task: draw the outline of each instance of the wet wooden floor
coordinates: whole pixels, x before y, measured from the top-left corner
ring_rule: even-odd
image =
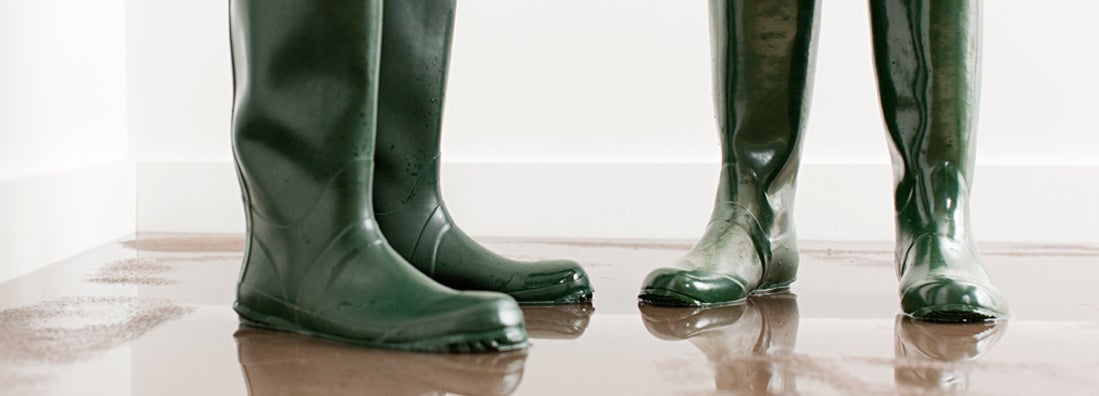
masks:
[[[524,351],[504,354],[442,355],[389,352],[344,346],[293,335],[241,328],[231,308],[242,248],[240,235],[147,235],[138,239],[109,244],[0,285],[0,394],[221,395],[363,394],[580,395],[754,394],[759,393],[806,394],[1094,394],[1099,381],[1099,246],[982,245],[981,250],[990,274],[1009,299],[1015,317],[999,324],[938,325],[899,318],[890,243],[802,242],[802,266],[791,293],[751,299],[747,304],[706,310],[638,308],[634,297],[645,273],[672,260],[690,247],[687,242],[647,241],[485,240],[488,247],[517,258],[573,258],[585,264],[597,293],[592,305],[524,309],[533,346]]]

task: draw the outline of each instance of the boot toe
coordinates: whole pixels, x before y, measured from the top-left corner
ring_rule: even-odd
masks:
[[[642,290],[638,297],[640,302],[645,304],[665,306],[704,306],[721,305],[737,303],[745,300],[749,293],[743,282],[731,276],[697,270],[688,270],[672,268],[660,268],[650,273],[643,283]]]
[[[420,326],[411,326],[407,329],[413,332],[424,329],[426,333],[409,336],[414,340],[407,343],[409,348],[399,348],[413,350],[443,352],[479,352],[504,351],[524,348],[527,343],[523,314],[515,300],[503,294],[486,292],[459,292],[436,305],[438,314],[425,316],[429,319]]]
[[[905,314],[917,319],[944,322],[970,322],[1002,319],[1008,316],[1007,305],[1000,293],[993,286],[979,282],[948,278],[934,278],[908,286],[901,292],[901,304]]]
[[[591,300],[593,293],[589,277],[578,262],[570,260],[547,260],[526,264],[515,268],[526,268],[526,273],[521,276],[514,276],[512,281],[502,290],[515,298],[522,305],[548,305],[581,303]]]

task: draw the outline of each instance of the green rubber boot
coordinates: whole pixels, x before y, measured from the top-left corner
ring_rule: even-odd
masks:
[[[590,300],[592,293],[588,276],[577,262],[565,260],[522,262],[502,257],[481,246],[455,225],[443,202],[439,187],[439,159],[442,115],[455,6],[455,0],[386,1],[383,28],[378,113],[378,144],[374,196],[374,206],[380,227],[393,248],[421,271],[442,284],[461,290],[487,290],[507,293],[523,304],[567,304]]]
[[[371,347],[419,351],[478,351],[518,349],[526,345],[522,314],[514,299],[499,293],[459,292],[440,285],[413,268],[389,246],[379,230],[372,212],[371,195],[382,10],[382,1],[319,2],[287,0],[234,0],[231,5],[231,29],[235,90],[233,136],[235,159],[242,187],[248,226],[244,262],[234,308],[247,325],[300,333]]]
[[[870,2],[874,40],[874,50],[882,110],[892,143],[895,183],[896,233],[896,262],[900,285],[901,305],[904,313],[919,319],[953,322],[975,321],[1005,318],[1008,314],[1007,302],[992,284],[981,263],[969,225],[968,204],[973,172],[978,88],[980,29],[980,3],[976,1],[875,0]]]
[[[650,273],[643,284],[638,300],[645,304],[680,306],[708,306],[741,302],[750,295],[787,289],[796,277],[798,253],[792,213],[803,126],[808,109],[819,5],[812,0],[753,1],[731,0],[711,0],[710,5],[714,79],[714,95],[722,145],[723,164],[715,207],[705,234],[690,251],[670,268],[661,268]]]

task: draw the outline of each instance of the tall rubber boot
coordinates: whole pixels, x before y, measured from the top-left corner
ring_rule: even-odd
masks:
[[[972,0],[875,0],[870,2],[876,68],[882,109],[891,140],[895,185],[896,231],[896,261],[903,313],[919,319],[954,322],[1006,318],[1009,308],[1002,295],[991,283],[981,263],[969,223],[968,207],[974,164],[980,40],[980,2]]]
[[[969,372],[974,362],[997,343],[1006,330],[1006,321],[957,324],[936,323],[899,316],[895,322],[895,349],[894,378],[899,390],[905,393],[918,394],[964,394],[970,389]]]
[[[302,333],[372,347],[420,351],[472,351],[517,349],[527,345],[520,308],[512,298],[499,293],[459,292],[436,283],[403,260],[386,242],[372,214],[371,196],[382,7],[381,0],[330,2],[285,0],[235,0],[230,4],[235,94],[233,122],[234,155],[242,187],[248,226],[244,261],[235,308],[244,323],[265,328]]]
[[[705,233],[692,249],[669,268],[655,269],[644,281],[639,298],[643,304],[689,306],[719,305],[740,302],[751,294],[787,289],[796,277],[798,254],[792,211],[804,123],[808,110],[819,5],[813,0],[749,1],[737,0],[710,0],[714,80],[714,97],[721,140],[723,162],[715,208]]]
[[[384,395],[388,396],[411,395],[511,395],[521,383],[527,353],[525,350],[494,354],[427,354],[377,350],[341,345],[292,334],[252,329],[245,327],[232,334],[238,345],[238,355],[249,396],[318,395],[335,396]]]
[[[442,113],[454,17],[455,0],[386,1],[383,28],[378,114],[378,145],[374,200],[377,221],[390,244],[408,261],[440,283],[461,290],[487,290],[507,293],[523,304],[561,304],[588,301],[592,295],[588,276],[577,262],[563,260],[523,262],[502,257],[481,246],[456,226],[445,206],[439,188],[439,161]]]
[[[645,306],[641,308],[643,320],[648,331],[656,337],[667,340],[688,340],[704,354],[715,372],[715,385],[718,392],[733,394],[796,394],[798,371],[805,371],[793,357],[799,324],[797,300],[795,295],[787,293],[774,295],[754,297],[739,305],[707,308],[674,308]]]

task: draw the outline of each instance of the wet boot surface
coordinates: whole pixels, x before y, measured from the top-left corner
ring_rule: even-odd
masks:
[[[523,305],[571,304],[589,301],[593,293],[589,278],[580,264],[567,258],[524,261],[502,256],[486,248],[461,230],[448,212],[440,190],[440,146],[443,128],[442,120],[455,10],[455,0],[428,0],[424,1],[386,1],[381,54],[375,182],[373,196],[376,217],[382,232],[396,251],[424,273],[440,283],[459,290],[483,290],[507,293]]]

